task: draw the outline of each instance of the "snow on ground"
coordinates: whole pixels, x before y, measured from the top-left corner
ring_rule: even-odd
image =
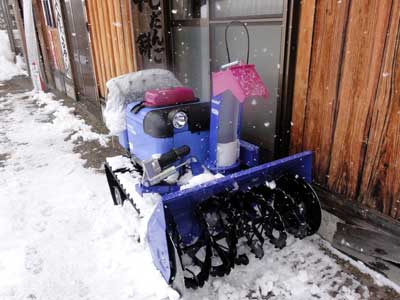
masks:
[[[19,75],[27,75],[27,72],[25,70],[25,66],[23,60],[21,56],[15,56],[11,50],[7,32],[3,30],[0,30],[0,81],[10,80],[13,77]],[[15,57],[16,63],[13,62]]]
[[[104,119],[107,126],[111,133],[117,135],[125,130],[126,125],[125,120],[125,111],[126,105],[132,102],[143,98],[146,91],[154,89],[183,86],[182,85],[172,72],[162,69],[149,69],[136,72],[128,73],[112,79],[107,82],[108,93],[106,106],[103,112]]]
[[[83,167],[84,161],[73,150],[73,140],[79,140],[76,136],[95,138],[101,141],[106,137],[91,133],[82,121],[73,116],[72,111],[45,94],[35,97],[30,93],[6,96],[0,99],[0,154],[7,158],[0,166],[0,269],[0,299],[91,299],[173,299],[177,296],[167,285],[153,265],[146,243],[140,243],[127,233],[120,210],[112,205],[105,176]],[[244,299],[368,299],[368,290],[359,283],[356,278],[341,271],[341,267],[319,248],[325,245],[317,236],[300,241],[290,238],[287,247],[280,251],[265,245],[265,257],[261,260],[251,257],[249,266],[237,266],[228,277],[210,279],[202,290],[186,290],[184,299],[217,299],[221,300]],[[130,226],[138,226],[139,218]]]
[[[106,299],[125,299],[146,300],[177,299],[177,294],[164,281],[152,263],[149,250],[143,237],[146,231],[146,221],[160,197],[151,194],[139,200],[137,193],[132,194],[147,217],[141,218],[136,215],[132,207],[124,206],[123,210],[113,206],[105,176],[91,169],[84,168],[84,162],[74,150],[74,143],[96,140],[105,148],[110,137],[95,133],[83,120],[74,115],[74,110],[63,105],[50,94],[9,94],[0,100],[0,300],[41,299],[83,299],[87,300]],[[238,299],[293,299],[297,300],[322,299],[368,299],[369,292],[356,278],[344,272],[334,259],[324,253],[321,249],[330,247],[319,238],[315,236],[301,241],[289,238],[287,247],[282,250],[277,250],[267,244],[264,250],[266,254],[262,261],[251,256],[249,265],[236,267],[228,277],[210,279],[202,289],[185,291],[183,299],[233,300]],[[0,81],[24,73],[20,63],[15,66],[5,33],[0,31]],[[215,178],[207,172],[197,177],[189,175],[180,178],[179,183],[185,189]],[[400,289],[361,264],[344,257],[361,270],[370,274],[378,282]],[[127,172],[121,180],[135,189]]]
[[[226,279],[215,279],[207,285],[205,289],[198,292],[191,292],[192,297],[203,297],[203,299],[214,299],[210,291],[213,291],[216,298],[221,300],[251,299],[295,299],[299,300],[320,299],[368,299],[368,290],[364,287],[354,278],[341,272],[341,267],[336,264],[334,260],[323,253],[319,248],[323,243],[317,236],[301,241],[290,238],[287,247],[281,250],[277,250],[270,246],[264,247],[266,255],[261,261],[252,256],[249,265],[236,267]]]
[[[32,95],[32,96],[36,101],[39,106],[41,106],[41,115],[46,117],[51,114],[53,115],[52,125],[62,132],[67,133],[71,135],[70,137],[73,142],[80,140],[87,141],[97,140],[101,146],[106,146],[109,140],[108,136],[103,135],[93,132],[91,126],[87,125],[84,120],[74,115],[74,108],[67,107],[62,104],[62,100],[55,100],[53,95],[49,93],[40,93],[42,94]]]
[[[73,142],[64,140],[70,135],[81,131],[86,135],[81,122],[73,117],[68,108],[54,104],[48,95],[43,95],[36,101],[30,93],[6,96],[0,100],[0,154],[8,159],[0,165],[0,299],[163,299],[171,292],[152,264],[150,255],[143,245],[134,242],[128,237],[120,223],[119,211],[112,205],[105,176],[83,167],[84,162],[77,154],[73,153]],[[48,123],[50,113],[53,119],[52,123]],[[46,105],[38,110],[37,104]]]

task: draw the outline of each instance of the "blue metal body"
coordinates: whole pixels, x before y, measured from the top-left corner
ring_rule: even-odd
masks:
[[[195,157],[199,164],[191,164],[193,176],[203,173],[202,165],[206,165],[209,170],[214,173],[229,174],[240,170],[241,164],[250,167],[258,165],[259,148],[256,146],[244,141],[240,141],[240,159],[232,165],[222,168],[216,166],[217,157],[216,159],[218,136],[218,125],[220,121],[219,116],[223,95],[220,95],[213,98],[211,105],[210,130],[206,130],[198,132],[191,132],[186,124],[183,128],[179,129],[173,128],[173,136],[165,138],[156,138],[146,133],[144,129],[144,120],[150,112],[166,108],[172,108],[179,110],[180,105],[159,108],[149,107],[144,107],[136,113],[131,110],[137,105],[137,102],[133,102],[126,107],[126,130],[119,135],[119,142],[131,155],[136,161],[143,161],[149,159],[154,155],[159,155],[167,152],[174,148],[186,145],[190,147],[191,151],[188,157],[184,157],[179,163],[191,156]],[[159,185],[146,187],[140,184],[135,188],[140,195],[144,193],[152,193],[167,194],[179,190],[179,187],[175,185],[168,186],[164,185]],[[240,137],[240,121],[236,132]],[[202,102],[196,102],[189,105],[198,105]]]
[[[251,187],[263,184],[287,173],[296,174],[308,181],[311,182],[312,152],[305,152],[287,157],[261,165],[259,165],[259,147],[244,141],[240,141],[240,159],[232,165],[224,168],[217,168],[218,125],[220,121],[220,112],[223,95],[213,97],[211,105],[210,130],[191,132],[187,125],[181,129],[173,129],[173,135],[165,138],[157,138],[145,132],[144,125],[144,120],[149,113],[160,108],[154,108],[144,107],[136,113],[131,112],[136,103],[129,104],[126,109],[126,118],[127,128],[119,137],[121,145],[130,152],[135,159],[146,160],[157,154],[162,154],[186,144],[192,149],[188,157],[193,155],[199,161],[192,163],[192,170],[194,175],[200,174],[205,164],[211,171],[226,174],[226,176],[182,191],[177,185],[158,185],[147,187],[138,184],[137,188],[138,194],[153,192],[163,195],[149,219],[147,237],[154,263],[166,281],[170,282],[172,274],[171,258],[174,258],[168,236],[170,220],[175,224],[184,244],[191,245],[200,235],[200,226],[195,215],[195,208],[202,202],[214,195],[231,190],[246,190]],[[239,124],[236,135],[240,138],[240,118],[242,107],[240,107]],[[240,170],[241,165],[245,165],[250,168],[244,170]],[[173,107],[179,110],[179,104]]]
[[[243,140],[240,140],[240,162],[245,165],[249,167],[253,167],[259,165],[259,147]]]
[[[148,239],[149,245],[155,266],[159,269],[165,280],[169,282],[171,278],[171,272],[170,259],[172,254],[169,249],[167,240],[168,224],[166,219],[166,215],[172,217],[185,244],[190,245],[199,235],[200,226],[196,221],[194,210],[198,204],[216,194],[230,190],[238,189],[245,190],[251,187],[263,184],[287,173],[296,174],[304,179],[308,182],[311,182],[312,170],[312,152],[307,151],[234,173],[207,183],[202,184],[189,189],[178,191],[164,195],[161,201],[157,206],[150,219],[148,226]]]
[[[207,158],[209,146],[209,131],[190,132],[187,125],[181,129],[174,128],[173,136],[166,138],[155,138],[145,132],[143,125],[145,117],[150,112],[161,108],[144,107],[137,113],[132,112],[132,108],[138,103],[134,102],[127,106],[126,111],[127,135],[122,134],[122,138],[121,135],[119,140],[123,142],[122,146],[129,150],[132,156],[142,161],[151,158],[152,155],[165,153],[175,148],[185,145],[189,146],[191,149],[190,156],[196,157],[199,162],[203,163]],[[173,107],[179,110],[179,104]],[[200,103],[194,103],[191,105],[197,105]]]
[[[217,151],[218,135],[219,113],[222,101],[222,95],[217,95],[219,96],[214,96],[212,100],[211,101],[210,124],[210,129],[209,156],[207,162],[207,166],[209,169],[216,168],[217,158]]]

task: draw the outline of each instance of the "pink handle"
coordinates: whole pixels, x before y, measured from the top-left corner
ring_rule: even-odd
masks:
[[[146,92],[144,97],[144,101],[145,106],[154,107],[166,106],[171,105],[180,104],[190,102],[192,102],[196,100],[192,89],[184,87],[175,87],[177,88],[172,88],[156,90],[150,90]]]

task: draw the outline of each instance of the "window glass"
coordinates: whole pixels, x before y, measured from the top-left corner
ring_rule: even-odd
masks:
[[[216,0],[209,2],[211,3],[212,17],[215,18],[224,18],[253,16],[268,15],[282,15],[283,11],[283,0]]]
[[[227,58],[224,34],[226,25],[230,22],[223,19],[236,19],[246,23],[249,29],[251,46],[249,64],[255,64],[258,72],[269,90],[270,96],[266,102],[261,99],[249,99],[244,106],[241,134],[243,139],[260,146],[261,150],[267,150],[263,154],[264,159],[272,157],[276,140],[276,123],[282,71],[281,66],[281,46],[284,52],[284,45],[282,41],[283,20],[274,19],[279,16],[283,18],[284,0],[170,0],[171,33],[173,47],[172,52],[172,60],[173,70],[182,83],[194,89],[197,96],[206,101],[211,98],[211,72],[219,70],[220,66],[227,63]],[[232,61],[240,59],[245,61],[247,41],[244,29],[240,26],[232,25],[229,30],[228,37]],[[208,5],[212,14],[208,20]]]
[[[242,129],[242,138],[256,144],[260,145],[272,153],[274,147],[276,122],[277,104],[279,89],[280,64],[281,48],[281,32],[282,28],[280,24],[255,23],[257,24],[247,23],[250,36],[250,64],[255,64],[257,70],[263,80],[269,91],[270,95],[269,99],[265,101],[261,99],[248,99],[244,106]],[[225,23],[211,26],[211,53],[212,57],[211,66],[211,71],[218,71],[221,65],[228,63],[225,41]],[[245,31],[241,26],[232,25],[228,31],[228,42],[230,51],[231,61],[240,60],[245,61],[247,52],[247,39]]]
[[[171,15],[174,20],[182,20],[198,18],[207,18],[207,9],[206,0],[171,0]]]
[[[210,100],[210,91],[209,54],[209,42],[208,27],[188,26],[184,27],[177,27],[173,28],[174,44],[173,54],[174,64],[174,73],[183,84],[194,89],[196,96],[201,98],[203,100]]]
[[[47,0],[44,0],[42,1],[43,7],[46,23],[46,24],[48,27],[52,27],[54,28],[56,26],[54,21],[53,14],[53,10],[52,6],[51,1]]]

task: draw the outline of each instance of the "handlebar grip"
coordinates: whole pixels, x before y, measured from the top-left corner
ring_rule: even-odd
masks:
[[[162,155],[158,160],[160,167],[163,168],[175,162],[179,159],[189,154],[191,150],[189,146],[185,145],[182,146],[176,149],[172,149],[172,150]]]

